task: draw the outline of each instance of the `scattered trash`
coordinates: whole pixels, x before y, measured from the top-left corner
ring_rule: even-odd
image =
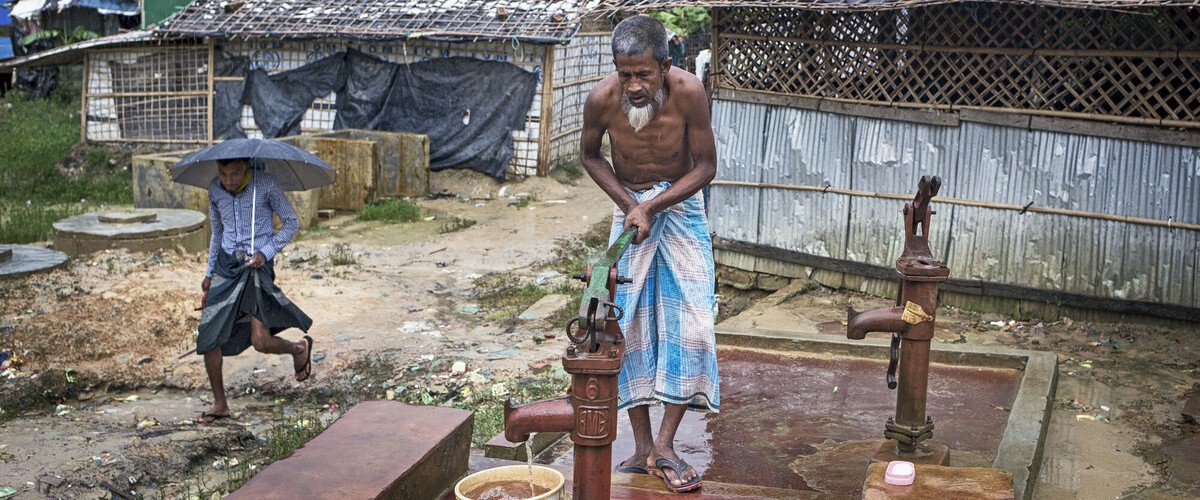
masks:
[[[491,395],[495,397],[502,397],[509,394],[509,392],[504,384],[498,383],[491,386],[490,391]]]
[[[464,305],[466,306],[461,306],[457,308],[457,312],[461,314],[468,315],[473,315],[477,314],[480,310],[479,306],[473,305]]]
[[[405,321],[401,327],[397,328],[397,330],[403,333],[419,333],[433,329],[429,325],[424,322]]]
[[[319,280],[323,279],[323,276],[320,274],[313,274],[312,273],[311,278],[315,280]]]
[[[335,338],[335,342],[348,342],[354,340],[354,336],[343,336],[336,339]]]
[[[1101,410],[1106,412],[1110,411],[1110,407],[1103,405],[1101,405],[1100,408]]]
[[[835,385],[832,391],[832,393],[836,394],[839,390],[839,386],[837,386]]]
[[[1088,414],[1080,414],[1075,416],[1077,421],[1084,420],[1089,420],[1102,422],[1106,423],[1110,422],[1108,418],[1104,416],[1100,415]]]
[[[326,358],[326,354],[322,353],[318,353],[313,355],[313,362],[318,362]]]
[[[453,374],[460,374],[465,373],[467,366],[465,362],[461,361],[457,361],[452,365],[451,372]]]
[[[114,401],[121,402],[134,402],[139,400],[141,396],[135,395],[132,395],[122,398],[117,397],[111,399]]]
[[[159,426],[160,422],[153,418],[148,418],[140,422],[136,425],[137,430],[142,430],[149,427]]]
[[[17,494],[18,490],[8,486],[3,486],[5,487],[0,487],[0,498],[6,498]]]
[[[395,391],[391,389],[388,389],[385,393],[385,398],[388,400],[394,400],[395,395]]]

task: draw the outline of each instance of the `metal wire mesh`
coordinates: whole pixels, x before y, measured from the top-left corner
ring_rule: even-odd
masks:
[[[89,53],[84,98],[86,139],[98,141],[203,143],[209,140],[209,102],[211,94],[209,76],[209,51],[205,48],[154,47],[149,49],[94,50]]]

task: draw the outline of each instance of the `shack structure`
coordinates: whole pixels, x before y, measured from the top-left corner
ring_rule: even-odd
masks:
[[[903,246],[900,211],[922,175],[940,175],[945,181],[934,203],[931,243],[951,270],[951,279],[941,287],[943,304],[1043,318],[1102,316],[1094,311],[1200,321],[1200,32],[1200,1],[1043,0],[1000,2],[893,0],[857,1],[610,1],[602,2],[597,11],[615,12],[684,6],[712,6],[712,115],[718,150],[718,176],[710,189],[709,212],[718,263],[734,269],[722,279],[749,285],[805,276],[825,284],[887,296],[896,293],[894,263]]]
[[[81,139],[88,141],[169,145],[185,150],[235,136],[265,137],[326,132],[342,128],[370,128],[359,124],[343,125],[338,118],[339,95],[346,75],[336,76],[335,59],[391,63],[406,68],[433,61],[469,59],[513,64],[536,79],[531,102],[513,126],[511,156],[502,173],[522,175],[544,174],[560,161],[575,161],[584,99],[592,84],[611,71],[611,21],[587,19],[589,1],[579,0],[543,1],[421,1],[367,0],[341,3],[316,0],[249,0],[241,2],[195,0],[154,28],[82,43],[6,63],[17,66],[47,65],[82,60],[85,68]],[[296,119],[282,125],[261,106],[257,117],[251,98],[257,83],[278,85],[300,106]],[[488,117],[481,108],[444,111],[467,123]],[[495,109],[514,101],[512,95],[482,93]],[[430,133],[434,160],[439,137]],[[345,65],[351,77],[369,77]],[[420,94],[410,104],[421,105]]]

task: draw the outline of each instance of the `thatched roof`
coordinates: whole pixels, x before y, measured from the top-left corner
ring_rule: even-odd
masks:
[[[492,39],[548,43],[565,42],[575,33],[583,17],[599,0],[522,1],[514,0],[473,1],[469,0],[250,0],[240,1],[218,0],[196,0],[160,25],[159,32],[167,36],[209,36],[229,38],[315,39],[336,37],[364,40],[392,40],[418,38],[449,39],[453,40]]]

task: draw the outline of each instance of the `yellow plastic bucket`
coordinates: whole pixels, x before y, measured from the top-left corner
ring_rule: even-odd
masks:
[[[466,476],[456,484],[454,492],[457,500],[476,500],[464,495],[485,484],[495,482],[520,481],[528,481],[530,477],[530,470],[528,465],[512,465],[483,470]],[[533,465],[532,470],[532,477],[534,485],[539,488],[550,488],[548,492],[530,498],[527,500],[559,500],[565,483],[565,477],[558,471],[548,467]]]

